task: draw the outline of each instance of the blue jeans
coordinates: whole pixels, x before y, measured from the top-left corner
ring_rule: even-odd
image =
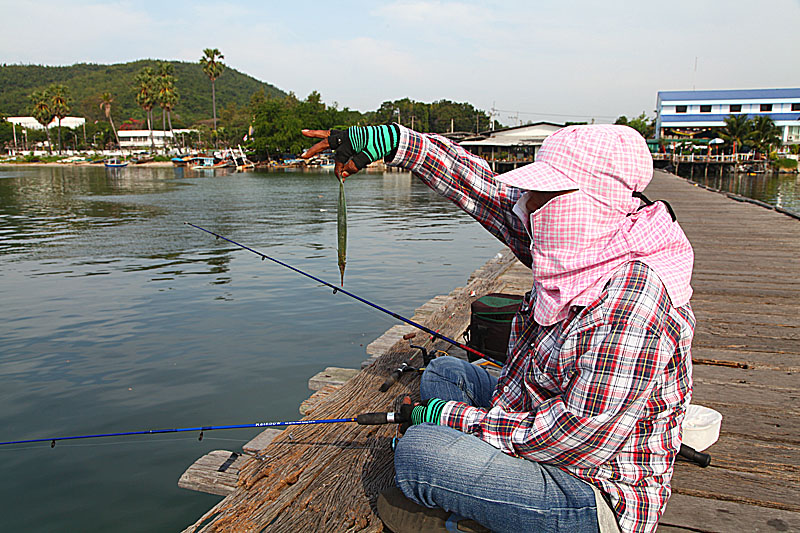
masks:
[[[476,437],[445,426],[423,424],[409,428],[397,444],[395,454],[396,484],[408,498],[421,505],[439,508],[476,521],[495,532],[598,532],[598,526],[595,496],[589,485],[559,468],[507,455]],[[483,369],[454,357],[443,357],[432,360],[423,375],[420,387],[422,399],[434,397],[464,402],[477,407],[489,407],[496,380]]]

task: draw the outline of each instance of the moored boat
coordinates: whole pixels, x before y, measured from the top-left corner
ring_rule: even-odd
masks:
[[[112,158],[105,160],[104,164],[106,168],[122,168],[127,166],[129,163],[118,158]]]

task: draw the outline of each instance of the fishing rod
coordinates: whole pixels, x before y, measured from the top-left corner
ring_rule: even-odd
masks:
[[[346,295],[410,325],[466,351],[495,365],[499,368],[503,366],[501,362],[490,357],[466,345],[452,339],[438,332],[384,308],[342,288],[325,281],[279,260],[266,255],[256,250],[244,245],[192,223],[186,222],[186,224],[197,229],[214,236],[218,239],[222,239],[234,245],[260,256],[262,260],[267,259],[273,262],[311,279],[332,289],[334,294],[340,292]]]
[[[356,423],[360,425],[379,425],[397,423],[402,423],[404,420],[398,412],[374,412],[360,414],[354,417],[331,419],[305,420],[274,422],[259,422],[233,425],[207,426],[165,429],[156,429],[111,433],[56,437],[0,442],[0,446],[6,445],[25,444],[45,442],[50,442],[52,448],[59,441],[113,437],[188,432],[200,432],[199,440],[202,440],[204,431],[252,428],[262,428],[339,423]]]

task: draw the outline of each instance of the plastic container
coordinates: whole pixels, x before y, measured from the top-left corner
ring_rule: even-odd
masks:
[[[687,409],[685,417],[682,425],[683,433],[682,443],[699,451],[705,450],[717,441],[719,437],[722,419],[722,415],[718,412],[712,409],[703,406],[690,404]]]

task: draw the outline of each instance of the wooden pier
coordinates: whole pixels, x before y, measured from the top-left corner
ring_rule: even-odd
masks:
[[[800,310],[800,220],[706,190],[659,170],[646,192],[651,199],[669,200],[696,251],[692,302],[698,322],[693,347],[694,375],[694,403],[718,410],[724,416],[719,441],[706,451],[712,455],[712,465],[704,469],[685,462],[676,463],[672,496],[658,530],[663,532],[800,531]],[[215,451],[197,461],[180,479],[183,487],[226,496],[186,531],[383,531],[383,526],[373,511],[376,496],[393,481],[391,441],[395,427],[337,424],[336,432],[321,426],[294,427],[284,431],[268,430],[246,445],[243,452]],[[393,398],[402,392],[417,394],[417,377],[407,374],[385,394],[377,390],[391,370],[404,360],[417,355],[401,337],[414,330],[408,326],[396,326],[366,348],[369,356],[362,371],[326,369],[314,379],[318,389],[303,405],[302,412],[312,418],[332,418],[388,409]],[[520,293],[530,289],[530,272],[505,251],[471,275],[466,285],[421,306],[413,319],[456,339],[468,323],[469,304],[475,296],[498,291]],[[460,355],[438,340],[433,346]],[[413,342],[421,345],[426,337],[419,333]]]

